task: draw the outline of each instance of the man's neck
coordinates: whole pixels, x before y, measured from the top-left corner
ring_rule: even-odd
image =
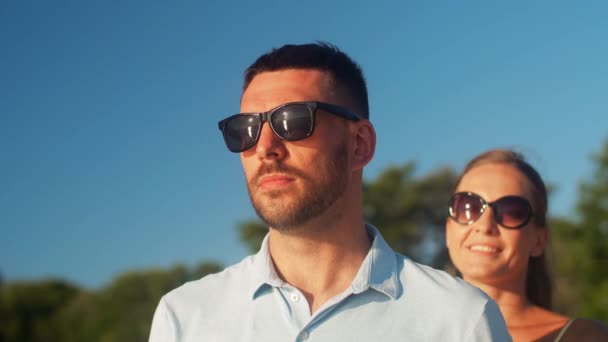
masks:
[[[269,243],[269,251],[278,275],[285,281],[300,290],[306,296],[312,314],[327,301],[350,286],[369,250],[371,243],[363,222],[359,219],[359,223],[336,224],[331,227],[302,227],[295,231],[283,232],[271,229]]]

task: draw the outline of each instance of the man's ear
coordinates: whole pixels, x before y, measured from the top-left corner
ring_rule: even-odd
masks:
[[[534,243],[533,247],[531,251],[531,257],[537,257],[542,255],[545,249],[548,240],[549,234],[549,230],[545,226],[540,228],[534,228]]]
[[[353,171],[357,171],[360,170],[370,162],[375,152],[376,140],[376,134],[373,126],[369,120],[362,120],[356,123],[356,130],[354,133],[353,156]]]

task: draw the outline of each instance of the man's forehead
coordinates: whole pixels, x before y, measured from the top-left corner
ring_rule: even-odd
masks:
[[[257,90],[262,90],[267,87],[274,88],[280,88],[282,87],[287,89],[292,88],[313,87],[313,88],[328,87],[333,85],[331,73],[315,69],[285,69],[283,70],[262,72],[258,74],[252,79],[245,92],[251,91],[251,87]]]
[[[286,102],[305,101],[315,101],[330,102],[335,95],[332,78],[329,73],[313,69],[287,69],[285,70],[264,72],[255,76],[243,93],[241,100],[241,109],[255,109],[257,111],[267,110]]]

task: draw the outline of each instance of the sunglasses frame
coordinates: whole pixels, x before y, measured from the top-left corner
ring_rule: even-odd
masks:
[[[291,102],[282,104],[266,112],[252,113],[240,113],[232,115],[218,122],[218,127],[222,133],[227,148],[232,152],[237,153],[246,151],[256,145],[259,139],[264,122],[268,122],[274,134],[282,140],[289,141],[296,141],[305,139],[313,134],[315,126],[315,119],[317,108],[329,113],[351,121],[359,121],[363,119],[361,116],[343,107],[328,103],[316,101],[301,101],[299,102]],[[309,132],[304,137],[296,139],[287,139],[279,135],[272,124],[271,118],[274,113],[287,106],[291,106],[292,105],[305,105],[309,110],[311,117],[311,127]],[[235,149],[231,148],[226,137],[226,128],[229,122],[237,117],[241,117],[242,116],[251,116],[255,117],[260,121],[259,128],[250,146],[244,149]]]
[[[484,198],[477,194],[472,192],[457,192],[452,195],[448,203],[448,209],[449,217],[455,222],[462,225],[471,225],[480,218],[488,207],[492,208],[492,217],[497,224],[507,229],[520,229],[529,223],[531,219],[534,215],[532,206],[529,200],[523,196],[511,195],[504,196],[494,201],[490,202],[486,201]],[[512,197],[523,200],[528,210],[528,215],[523,222],[515,226],[505,226],[502,221],[498,217],[497,204],[502,200]],[[465,195],[479,199],[479,200],[482,205],[478,216],[473,220],[462,222],[457,220],[454,211],[454,203],[456,195]]]

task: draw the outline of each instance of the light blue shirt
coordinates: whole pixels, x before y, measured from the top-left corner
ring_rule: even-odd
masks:
[[[368,225],[367,230],[373,238],[373,243],[351,286],[327,302],[312,315],[306,299],[299,290],[281,280],[277,275],[268,252],[268,235],[259,252],[220,272],[186,284],[168,293],[161,300],[154,315],[149,342],[261,341],[265,342],[308,341],[371,341],[380,342],[403,341],[511,341],[504,321],[496,304],[480,290],[444,272],[419,264],[393,251],[374,227]],[[315,270],[301,270],[306,273]]]

